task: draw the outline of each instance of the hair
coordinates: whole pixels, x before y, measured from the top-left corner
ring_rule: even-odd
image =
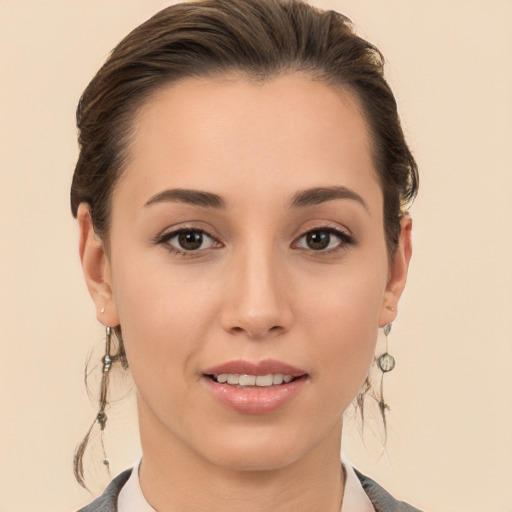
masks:
[[[418,182],[417,165],[405,140],[394,96],[384,77],[384,57],[376,47],[357,35],[349,18],[332,10],[324,11],[299,0],[201,0],[189,3],[180,3],[164,9],[136,28],[120,42],[86,88],[79,102],[76,115],[80,151],[71,186],[71,212],[76,217],[80,203],[88,203],[94,232],[108,245],[112,193],[122,174],[127,157],[135,116],[146,101],[164,87],[186,78],[212,78],[229,73],[237,73],[252,80],[265,81],[285,73],[302,72],[314,79],[352,92],[358,100],[371,136],[373,162],[383,193],[383,217],[388,256],[392,258],[396,250],[400,234],[400,222],[407,207],[417,194]],[[83,486],[82,458],[90,431],[75,454],[75,475]],[[120,326],[116,326],[115,332],[118,343],[117,361],[126,362]]]

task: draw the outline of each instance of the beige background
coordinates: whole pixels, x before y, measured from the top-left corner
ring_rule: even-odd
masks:
[[[391,409],[387,449],[381,450],[379,421],[369,422],[363,442],[354,423],[345,435],[345,449],[353,461],[395,494],[429,511],[449,512],[512,511],[512,351],[511,334],[512,292],[512,2],[508,0],[323,0],[316,4],[336,8],[350,16],[363,34],[379,46],[388,58],[388,75],[397,96],[405,128],[421,169],[422,191],[412,212],[415,220],[415,250],[408,288],[390,342],[398,367],[385,381]],[[1,61],[0,170],[0,508],[3,512],[72,511],[91,499],[73,480],[71,468],[72,451],[95,413],[81,381],[85,357],[95,344],[100,346],[103,334],[94,317],[92,305],[83,284],[77,255],[75,226],[68,208],[68,191],[76,155],[74,111],[79,95],[110,49],[130,29],[168,2],[152,0],[0,0],[0,57]],[[136,421],[128,399],[113,412],[107,441],[114,474],[131,463],[137,455]],[[96,491],[106,481],[100,465],[90,481]]]

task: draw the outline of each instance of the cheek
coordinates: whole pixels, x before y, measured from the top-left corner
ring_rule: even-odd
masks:
[[[341,403],[343,408],[347,407],[353,399],[366,378],[374,356],[378,330],[379,315],[386,283],[387,268],[381,264],[353,266],[321,283],[316,280],[318,287],[310,282],[306,288],[310,293],[304,294],[303,307],[298,315],[305,331],[308,340],[314,340],[310,347],[312,359],[317,361],[318,378],[324,380],[327,391],[333,402]]]
[[[345,338],[350,334],[355,339],[360,331],[362,335],[366,329],[375,332],[386,286],[388,269],[380,258],[367,258],[357,255],[352,261],[328,271],[308,275],[304,274],[297,278],[302,280],[302,284],[297,287],[296,293],[302,291],[302,307],[299,316],[307,316],[309,325],[336,330]]]
[[[191,277],[190,272],[159,264],[153,266],[149,260],[137,270],[134,259],[118,258],[113,277],[115,302],[118,310],[127,356],[134,379],[140,391],[150,382],[152,386],[169,386],[172,381],[177,385],[185,379],[181,378],[191,371],[191,361],[195,353],[200,350],[205,331],[215,315],[213,299],[215,287],[211,281],[201,276]]]

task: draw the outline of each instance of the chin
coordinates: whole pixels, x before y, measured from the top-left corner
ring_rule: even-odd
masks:
[[[296,453],[298,450],[284,450],[281,448],[278,452],[272,448],[261,449],[256,447],[246,447],[243,449],[234,449],[231,447],[227,450],[223,450],[219,453],[215,453],[209,454],[209,462],[226,470],[241,472],[266,472],[279,470],[291,465],[300,458],[300,454]]]
[[[311,440],[311,433],[295,431],[288,428],[278,428],[266,426],[262,428],[244,429],[239,427],[223,431],[223,435],[203,440],[203,447],[196,447],[202,452],[202,457],[215,465],[232,471],[262,472],[279,470],[291,465],[302,457],[317,444]],[[309,444],[305,441],[309,439]]]

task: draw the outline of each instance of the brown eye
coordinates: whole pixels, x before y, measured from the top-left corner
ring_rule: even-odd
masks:
[[[314,231],[306,234],[306,243],[309,248],[315,250],[322,250],[328,248],[330,244],[331,240],[331,233],[327,231]]]
[[[178,242],[181,248],[185,250],[196,250],[200,248],[203,242],[203,235],[201,232],[193,231],[189,231],[187,232],[183,232],[178,235]]]
[[[182,229],[163,236],[158,242],[169,246],[176,252],[180,252],[184,253],[189,252],[199,251],[211,248],[216,244],[212,237],[202,230]]]
[[[352,236],[345,232],[335,228],[324,228],[309,231],[300,237],[295,245],[301,249],[311,250],[317,252],[322,251],[328,252],[329,251],[343,248],[354,243]]]

